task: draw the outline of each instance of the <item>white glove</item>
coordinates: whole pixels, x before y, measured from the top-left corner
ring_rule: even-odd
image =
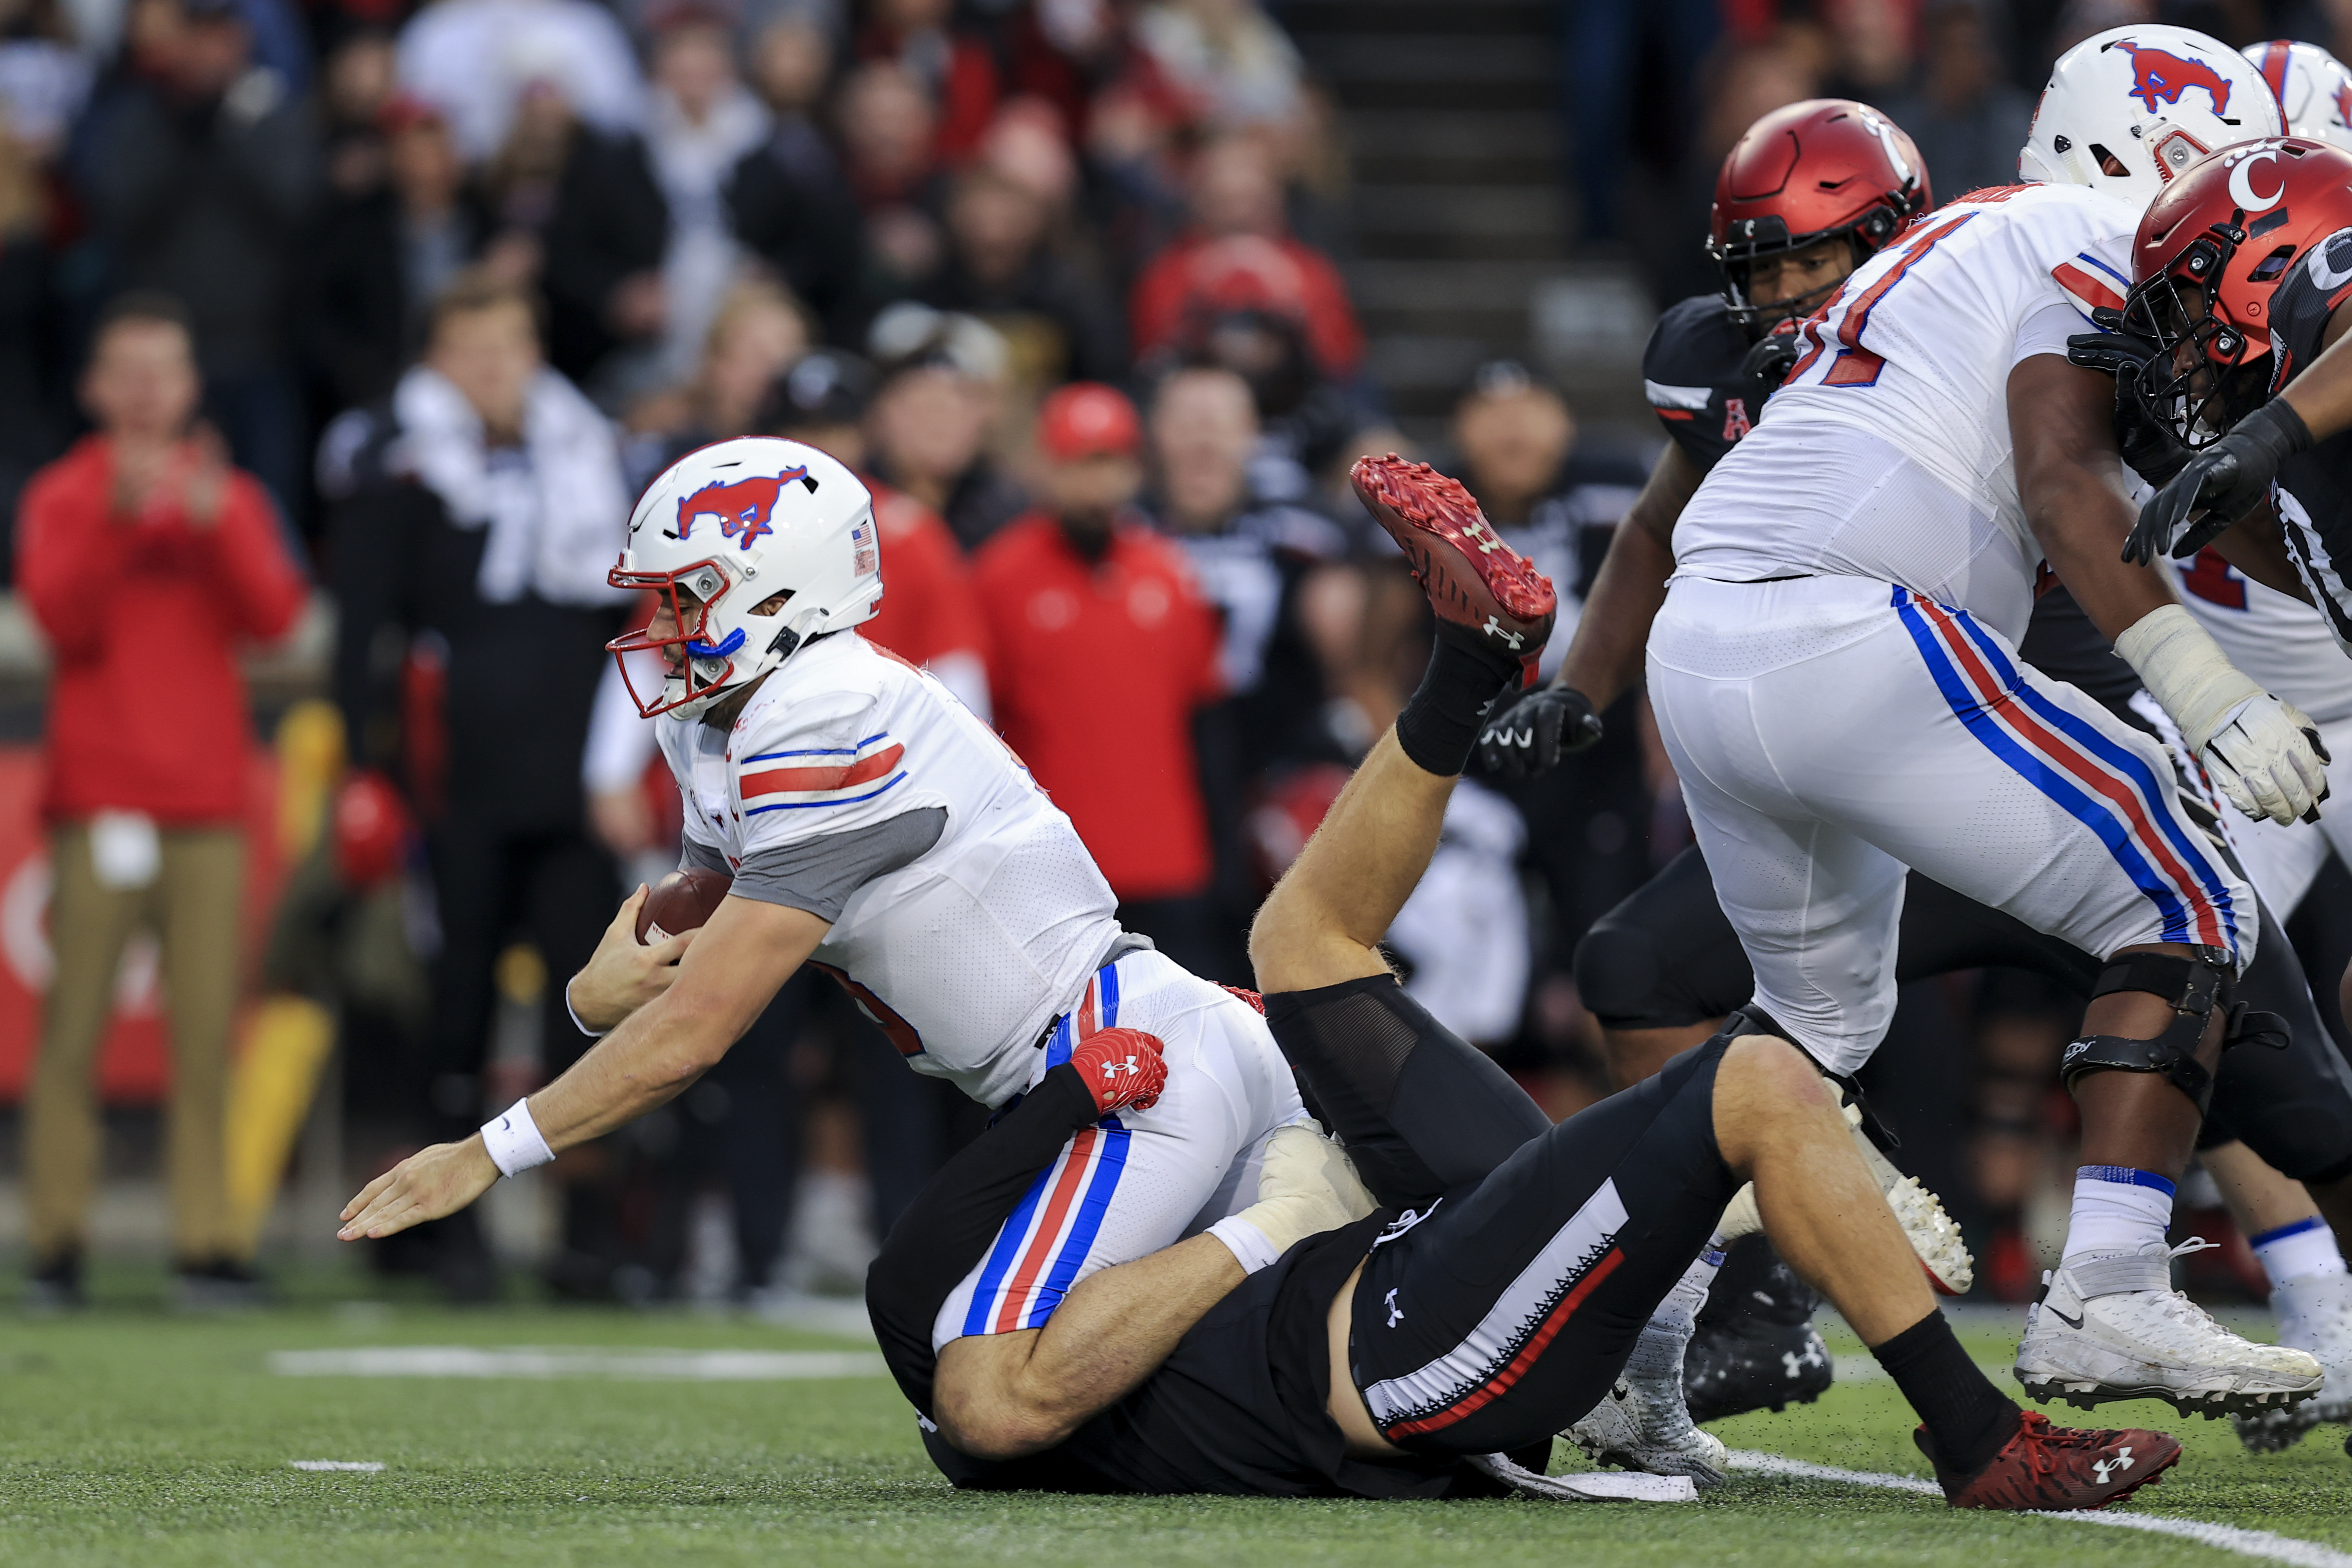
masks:
[[[2246,816],[2288,824],[2316,814],[2316,805],[2329,794],[2325,770],[2328,759],[2315,722],[2293,705],[2267,693],[2229,662],[2218,645],[2184,607],[2172,604],[2146,616],[2116,640],[2116,651],[2133,666],[2147,689],[2180,727],[2184,740],[2225,797]]]

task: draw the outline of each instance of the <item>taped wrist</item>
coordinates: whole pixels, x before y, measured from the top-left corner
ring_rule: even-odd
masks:
[[[2093,998],[2129,990],[2157,995],[2174,1008],[2174,1019],[2158,1037],[2142,1040],[2110,1035],[2087,1035],[2069,1044],[2061,1058],[2061,1078],[2071,1093],[2079,1077],[2097,1069],[2159,1074],[2193,1102],[2201,1115],[2210,1108],[2214,1075],[2196,1058],[2196,1051],[2218,1007],[2224,1020],[2223,1049],[2241,1044],[2261,1044],[2282,1049],[2286,1043],[2286,1025],[2273,1014],[2252,1012],[2235,1000],[2235,974],[2218,950],[2200,948],[2192,959],[2156,953],[2129,953],[2109,961],[2094,987]]]
[[[2115,649],[2138,673],[2146,689],[2178,723],[2191,752],[2200,754],[2246,702],[2263,694],[2262,688],[2232,665],[2215,639],[2178,604],[2165,605],[2137,621],[2115,640]]]

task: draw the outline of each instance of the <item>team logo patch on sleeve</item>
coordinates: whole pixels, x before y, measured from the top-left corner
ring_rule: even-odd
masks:
[[[886,732],[867,737],[853,747],[780,750],[746,758],[740,765],[740,791],[746,814],[848,805],[870,799],[894,787],[908,776],[901,767],[905,747]]]

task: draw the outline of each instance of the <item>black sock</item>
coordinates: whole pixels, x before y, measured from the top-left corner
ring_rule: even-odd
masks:
[[[1939,1310],[1871,1351],[1927,1427],[1940,1468],[1969,1476],[1982,1469],[2018,1430],[2021,1407],[1999,1391],[1968,1356]]]
[[[1497,698],[1521,676],[1518,659],[1452,640],[1441,626],[1423,680],[1402,710],[1395,726],[1400,745],[1410,760],[1428,773],[1442,776],[1457,776],[1465,770],[1478,733]]]

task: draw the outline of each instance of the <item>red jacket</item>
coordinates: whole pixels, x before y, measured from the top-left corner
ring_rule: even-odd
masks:
[[[996,718],[1005,739],[1069,818],[1122,901],[1201,892],[1211,880],[1213,861],[1190,724],[1194,708],[1218,695],[1216,614],[1199,593],[1181,549],[1139,523],[1121,524],[1104,560],[1088,565],[1049,515],[1034,511],[1006,526],[976,552],[973,575],[990,632],[991,686]]]
[[[911,496],[866,477],[873,498],[886,591],[876,616],[859,627],[860,635],[919,666],[953,652],[983,657],[985,632],[959,544],[939,515]]]
[[[242,816],[252,723],[235,652],[240,641],[273,639],[289,627],[306,597],[305,579],[285,549],[272,502],[250,475],[232,471],[213,528],[198,529],[175,507],[157,507],[134,519],[113,513],[108,443],[93,435],[36,474],[22,495],[16,530],[16,584],[50,644],[55,665],[48,703],[44,815],[51,821],[81,819],[101,809],[136,810],[169,825],[235,822]]]

